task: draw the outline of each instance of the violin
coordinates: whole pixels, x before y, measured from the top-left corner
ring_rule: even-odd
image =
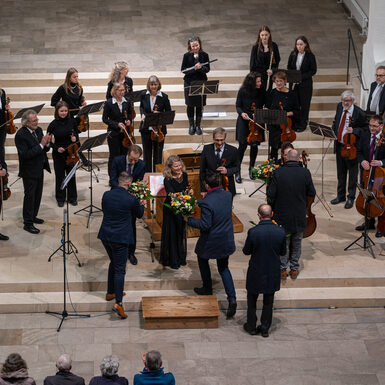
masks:
[[[126,148],[133,144],[136,144],[136,141],[133,134],[134,128],[132,124],[131,124],[128,126],[125,122],[125,129],[123,129],[123,131],[124,137],[122,141],[122,145]],[[124,110],[124,113],[125,121],[128,119],[127,114],[127,110]]]
[[[0,185],[1,189],[0,200],[3,201],[7,200],[11,195],[11,191],[9,187],[7,186],[8,182],[8,177],[6,176],[2,176],[4,177],[0,177]]]
[[[355,146],[356,140],[356,135],[348,133],[344,135],[343,139],[344,145],[342,149],[341,150],[341,156],[350,160],[352,160],[356,159],[357,155],[357,150]],[[349,127],[351,124],[351,116],[349,116]]]
[[[162,126],[161,125],[159,126],[153,127],[151,133],[151,140],[159,142],[159,143],[164,141],[164,134],[162,130]],[[156,103],[154,106],[153,112],[156,112],[158,109],[158,107]]]
[[[288,118],[287,116],[287,120],[286,124],[281,124],[280,127],[282,132],[281,133],[281,142],[283,142],[287,141],[292,142],[296,140],[296,134],[292,128],[292,121],[289,116]],[[282,102],[279,102],[280,109],[283,110],[283,106]]]
[[[78,152],[79,147],[78,142],[73,142],[66,148],[67,152],[66,163],[66,165],[74,167],[73,166],[80,160]],[[73,131],[72,133],[72,137],[74,135]]]
[[[226,174],[221,174],[222,182],[222,186],[223,190],[229,191],[229,179]],[[226,163],[226,159],[222,157],[221,162],[222,167],[225,167]]]
[[[263,140],[263,135],[261,129],[260,129],[258,124],[255,123],[254,120],[250,119],[249,122],[249,134],[247,140],[248,143],[250,144],[254,142],[259,142],[260,144]],[[254,112],[255,108],[255,104],[253,101],[252,105],[252,109]]]
[[[89,128],[89,119],[88,115],[82,115],[79,117],[80,121],[78,127],[78,131],[81,132],[86,132]]]
[[[5,125],[4,129],[7,134],[15,134],[17,130],[17,128],[14,123],[13,121],[14,115],[11,111],[7,110],[5,110],[5,119],[7,123]],[[6,99],[7,104],[11,103],[10,102],[10,98],[8,96]]]

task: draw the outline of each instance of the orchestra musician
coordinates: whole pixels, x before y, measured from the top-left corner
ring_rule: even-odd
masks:
[[[76,119],[70,116],[68,106],[65,101],[59,101],[55,107],[55,118],[49,125],[47,129],[47,133],[52,134],[54,141],[50,144],[53,150],[52,155],[55,173],[55,195],[58,207],[63,207],[66,199],[66,192],[60,188],[63,181],[75,164],[67,164],[68,148],[71,144],[79,143],[79,139],[77,127],[78,125]],[[75,207],[77,204],[77,199],[76,176],[74,175],[67,184],[68,197],[67,198],[69,203]]]
[[[6,121],[5,114],[7,110],[9,110],[10,107],[7,101],[5,90],[0,88],[0,126],[4,124]],[[5,126],[1,126],[3,127],[0,127],[0,163],[3,164],[5,163],[5,147],[6,133]]]
[[[141,95],[140,110],[142,122],[140,128],[143,150],[143,156],[146,167],[146,172],[154,172],[157,164],[161,164],[165,137],[167,133],[167,127],[163,125],[159,127],[152,127],[145,128],[143,123],[146,117],[146,115],[152,112],[160,112],[171,111],[171,107],[168,95],[161,91],[161,83],[157,76],[153,75],[149,77],[147,84],[147,91]],[[154,130],[156,133],[159,128],[161,132],[155,134]]]
[[[313,88],[313,82],[312,77],[317,73],[317,66],[315,57],[310,48],[309,42],[305,36],[296,37],[294,49],[289,56],[287,68],[293,70],[299,70],[301,73],[301,82],[294,85],[294,91],[297,95],[300,108],[299,118],[294,131],[302,132],[306,129],[308,120]],[[293,84],[290,84],[289,88],[292,89]]]
[[[234,175],[239,171],[239,164],[238,151],[235,147],[225,143],[226,137],[226,133],[225,129],[221,127],[217,127],[213,132],[213,139],[214,143],[205,145],[202,152],[200,170],[200,180],[202,196],[204,197],[207,193],[204,181],[208,171],[220,173],[223,176],[227,176],[228,180],[228,188],[234,198],[236,192],[234,179]]]
[[[299,111],[299,107],[296,94],[288,88],[286,86],[287,80],[287,76],[285,72],[279,71],[274,74],[273,78],[276,88],[268,93],[266,101],[266,107],[269,109],[276,110],[281,109],[280,103],[282,105],[282,109],[286,111],[288,119],[293,122],[296,118]],[[269,137],[270,158],[274,159],[278,162],[278,149],[282,146],[281,137],[281,129],[279,125],[268,125]]]
[[[106,100],[112,98],[111,91],[114,83],[119,83],[124,85],[125,90],[124,97],[128,100],[129,95],[133,90],[133,79],[127,76],[129,71],[128,63],[124,61],[117,61],[114,65],[110,74],[109,79],[108,86],[107,84]]]
[[[361,172],[361,185],[363,185],[362,174],[362,170],[370,170],[371,167],[384,167],[385,163],[385,144],[381,144],[376,151],[376,146],[381,136],[383,129],[383,121],[382,117],[378,115],[373,115],[369,121],[369,129],[365,127],[361,130],[361,134],[357,149],[357,157]],[[375,236],[378,238],[384,236],[385,226],[385,216],[383,213],[378,219],[377,230]],[[375,229],[375,218],[369,218],[367,225],[367,229]],[[365,223],[364,223],[356,227],[356,231],[363,231],[365,227]]]
[[[367,120],[365,112],[355,105],[355,95],[350,90],[346,90],[341,95],[341,102],[337,104],[336,112],[332,127],[337,139],[334,144],[336,156],[337,174],[338,183],[337,190],[337,197],[330,201],[333,205],[346,201],[344,208],[348,209],[352,208],[355,200],[358,174],[358,162],[357,157],[350,159],[343,157],[341,153],[344,147],[344,138],[346,134],[353,134],[359,137],[362,130],[367,128]],[[346,197],[346,180],[348,176],[348,194]]]
[[[266,90],[268,79],[268,77],[272,77],[274,70],[275,72],[278,68],[280,60],[280,56],[278,46],[275,42],[273,42],[270,30],[268,26],[263,26],[258,33],[258,37],[256,42],[253,46],[251,51],[250,60],[250,72],[259,72],[262,76],[262,87]],[[268,90],[271,90],[272,86],[272,82],[270,81]]]
[[[6,162],[0,159],[0,178],[2,178],[6,176],[7,174],[7,166]],[[7,241],[5,240],[9,240],[9,237],[5,235],[0,233],[0,240]],[[3,208],[2,205],[4,197],[4,193],[2,197],[0,200],[0,213]],[[4,190],[4,184],[2,187],[3,187]]]
[[[107,100],[104,105],[103,116],[102,118],[104,123],[108,126],[107,130],[109,134],[107,141],[109,149],[108,173],[111,178],[111,168],[113,159],[117,156],[127,154],[127,147],[123,147],[124,132],[131,123],[131,107],[127,100],[124,98],[125,89],[124,85],[120,83],[115,83],[111,89],[112,98]]]
[[[366,109],[368,113],[383,115],[385,111],[385,94],[384,90],[385,82],[385,66],[379,66],[376,70],[376,81],[371,83],[369,96],[367,104],[367,109]]]
[[[23,212],[24,230],[36,235],[41,231],[33,225],[35,224],[41,224],[45,221],[37,217],[40,205],[43,189],[44,173],[44,169],[51,173],[46,152],[50,150],[51,134],[48,133],[44,135],[42,130],[38,125],[38,118],[35,110],[28,110],[23,113],[21,121],[22,127],[16,132],[15,139],[15,144],[17,149],[19,161],[19,176],[23,181],[24,191]]]
[[[58,88],[51,98],[51,106],[55,107],[58,101],[62,100],[66,102],[70,111],[71,118],[77,115],[79,108],[87,104],[83,95],[83,89],[79,81],[79,76],[78,72],[75,68],[71,67],[67,71],[64,83],[58,87]]]
[[[201,122],[203,112],[203,108],[206,104],[206,96],[189,96],[189,87],[193,81],[207,81],[207,74],[210,70],[209,55],[203,51],[201,39],[197,36],[193,36],[188,39],[188,52],[184,53],[181,69],[183,71],[193,66],[194,68],[186,72],[184,78],[184,87],[185,103],[187,107],[187,114],[189,122],[189,135],[202,135]],[[195,114],[195,123],[194,120],[194,112]],[[203,65],[202,63],[208,63]]]
[[[240,167],[239,171],[234,178],[237,183],[242,183],[241,172],[241,167],[244,154],[248,144],[250,145],[250,152],[249,175],[250,179],[254,179],[251,169],[254,167],[258,152],[259,141],[251,141],[249,144],[248,137],[250,133],[249,127],[250,119],[254,119],[254,109],[260,109],[264,106],[265,102],[266,93],[265,89],[261,87],[261,75],[257,73],[251,72],[245,78],[241,87],[238,92],[236,102],[236,108],[238,115],[236,126],[236,138],[239,144],[238,148],[238,152]],[[263,141],[265,135],[263,129],[256,127],[256,130],[261,131]]]

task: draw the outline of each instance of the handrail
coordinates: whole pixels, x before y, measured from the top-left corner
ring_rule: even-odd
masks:
[[[351,46],[352,46],[355,59],[358,71],[358,77],[360,81],[362,89],[367,92],[369,89],[365,87],[362,77],[362,74],[360,66],[357,55],[353,37],[350,29],[349,27],[347,31],[348,37],[348,43],[349,41],[348,49],[347,66],[346,85],[348,85],[349,76],[350,58]]]

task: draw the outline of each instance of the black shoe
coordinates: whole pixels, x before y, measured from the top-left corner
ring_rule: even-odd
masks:
[[[371,218],[368,222],[367,226],[367,230],[371,230],[375,229],[375,222],[374,218]],[[365,223],[363,223],[355,228],[355,230],[360,231],[364,231],[365,227]]]
[[[334,205],[338,204],[342,202],[345,202],[346,200],[345,198],[341,198],[337,197],[335,198],[329,202],[333,205]]]
[[[129,256],[129,260],[132,265],[137,265],[138,261],[134,254],[130,254]]]
[[[376,233],[375,234],[376,239],[377,238],[381,238],[383,235],[378,229]]]
[[[43,224],[44,222],[44,220],[36,217],[35,219],[34,217],[33,223],[36,224]]]
[[[261,325],[258,325],[256,329],[256,333],[259,334],[263,335],[261,336],[265,338],[269,337],[269,334],[267,330],[262,330]]]
[[[195,129],[197,135],[202,135],[202,131],[200,127],[201,126],[196,126]]]
[[[194,292],[199,295],[211,295],[213,294],[212,290],[205,289],[204,287],[199,288],[195,287],[197,288],[194,288]]]
[[[252,172],[252,169],[249,169],[249,177],[251,180],[255,180],[255,178]]]
[[[236,173],[235,176],[235,180],[238,184],[242,183],[242,179],[240,173]]]
[[[77,200],[73,200],[68,202],[73,206],[77,206],[78,204]]]
[[[353,207],[354,201],[353,199],[348,198],[344,206],[345,209],[349,209]]]
[[[40,230],[35,227],[36,226],[30,225],[24,225],[23,229],[33,234],[37,234],[40,233]]]
[[[243,329],[249,334],[253,336],[256,335],[257,335],[257,333],[256,329],[254,329],[250,328],[247,322],[243,325]]]
[[[9,237],[0,233],[0,240],[4,240],[3,241],[9,240]]]
[[[63,207],[64,206],[64,202],[60,201],[57,202],[58,207]]]
[[[195,133],[195,127],[194,126],[190,126],[189,129],[189,133],[188,131],[189,135],[194,135]]]
[[[229,306],[226,315],[226,319],[231,319],[236,313],[237,306],[237,302],[229,302]]]

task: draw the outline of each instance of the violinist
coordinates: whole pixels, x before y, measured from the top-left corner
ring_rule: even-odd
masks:
[[[188,69],[186,68],[194,67],[194,68],[186,72],[184,78],[184,87],[185,103],[187,107],[187,114],[189,122],[189,135],[202,135],[202,131],[200,126],[203,112],[203,108],[206,104],[206,96],[189,96],[189,87],[193,81],[207,81],[207,74],[210,70],[209,55],[203,51],[201,39],[197,36],[193,36],[188,39],[188,51],[184,54],[181,67],[181,71]],[[195,113],[195,124],[194,121],[194,111]]]
[[[171,107],[168,95],[161,91],[161,83],[157,76],[153,75],[149,77],[147,84],[147,91],[142,94],[140,104],[141,124],[140,128],[143,150],[143,156],[146,167],[146,172],[154,172],[155,170],[156,164],[161,164],[164,144],[164,139],[167,132],[167,127],[164,125],[157,127],[152,127],[144,128],[143,123],[146,117],[146,115],[152,112],[160,112],[171,111]]]
[[[299,111],[299,107],[297,97],[295,93],[286,87],[287,81],[287,76],[285,72],[279,71],[273,75],[273,80],[275,84],[276,88],[268,93],[266,101],[266,108],[275,110],[282,109],[286,111],[289,122],[295,120]],[[279,125],[268,125],[269,135],[269,146],[270,150],[269,157],[278,161],[278,150],[281,146],[281,134],[282,130]]]
[[[238,115],[236,126],[236,138],[239,144],[238,148],[239,160],[241,166],[245,151],[248,145],[250,145],[250,152],[249,175],[250,179],[254,179],[251,169],[254,167],[258,152],[258,147],[261,141],[255,140],[248,141],[250,133],[249,125],[253,123],[249,120],[254,118],[254,109],[260,109],[264,106],[266,94],[265,89],[261,87],[261,75],[253,72],[250,72],[245,78],[241,87],[238,92],[236,103],[236,107]],[[255,128],[256,133],[259,134],[260,139],[264,140],[264,130],[256,125]],[[241,168],[234,178],[237,183],[242,183],[241,172]]]
[[[108,86],[107,84],[106,101],[112,97],[111,92],[114,83],[120,83],[124,85],[125,91],[124,95],[127,100],[130,94],[133,90],[133,82],[132,78],[128,77],[127,75],[129,71],[128,63],[124,61],[117,61],[114,65],[110,74],[109,79]]]
[[[6,94],[4,90],[0,88],[0,126],[6,122],[5,113],[9,109],[9,105],[6,100]],[[4,126],[0,128],[0,161],[1,163],[5,163],[5,147],[6,133],[5,126]]]
[[[383,126],[383,120],[380,115],[375,115],[369,119],[369,129],[365,128],[362,129],[359,144],[357,150],[357,157],[361,172],[361,185],[363,185],[362,174],[362,170],[370,170],[371,167],[384,167],[385,163],[385,144],[383,144],[378,147],[377,145],[381,137]],[[385,227],[385,216],[383,213],[378,219],[377,231],[375,235],[377,237],[381,237],[384,235]],[[375,229],[375,218],[370,218],[367,225],[367,229]],[[364,223],[356,227],[356,231],[363,231],[365,223]]]
[[[4,160],[0,160],[0,178],[3,179],[7,174],[7,165]],[[0,240],[7,241],[5,240],[9,240],[9,237],[5,235],[0,233]],[[0,199],[0,214],[2,209],[2,202],[4,197],[4,193],[3,195]],[[3,187],[2,185],[1,187]]]
[[[104,107],[103,115],[102,119],[105,124],[108,125],[107,129],[109,133],[107,140],[109,149],[108,172],[111,177],[111,172],[112,162],[115,157],[121,155],[127,155],[127,147],[123,147],[123,140],[125,137],[124,131],[127,131],[131,121],[131,107],[127,100],[124,98],[125,88],[124,84],[118,83],[114,83],[111,92],[112,97],[105,102]]]
[[[54,138],[52,145],[53,151],[52,155],[55,173],[55,195],[58,207],[63,207],[66,199],[66,192],[60,188],[63,181],[73,167],[73,164],[66,164],[69,146],[73,144],[79,144],[78,128],[77,130],[78,123],[76,119],[70,116],[68,105],[65,101],[60,101],[56,104],[55,109],[54,120],[49,125],[47,129],[47,133],[50,133]],[[77,204],[77,199],[76,176],[74,175],[68,183],[68,202],[75,207]]]
[[[71,117],[74,117],[82,106],[86,105],[85,99],[83,95],[83,89],[79,81],[79,76],[78,72],[75,68],[71,67],[67,71],[64,83],[58,88],[51,98],[51,106],[55,107],[58,101],[62,100],[66,102],[70,111]]]
[[[266,89],[268,81],[269,83],[268,90],[271,90],[272,86],[271,76],[272,76],[275,69],[275,72],[278,68],[280,60],[280,56],[278,46],[275,42],[273,42],[270,30],[268,26],[263,26],[259,31],[257,40],[255,44],[252,48],[250,59],[250,72],[257,72],[262,74],[262,88]]]
[[[367,121],[365,112],[354,104],[355,100],[355,96],[352,91],[346,90],[341,95],[341,101],[337,106],[336,112],[332,127],[337,138],[334,145],[336,155],[337,175],[338,182],[337,191],[337,197],[330,201],[334,205],[346,201],[344,208],[348,209],[352,208],[355,200],[358,174],[358,164],[357,157],[354,159],[349,159],[343,156],[344,140],[347,141],[349,136],[344,137],[347,133],[355,135],[355,140],[359,137],[362,130],[367,130]],[[348,175],[348,193],[346,196],[346,181]]]

